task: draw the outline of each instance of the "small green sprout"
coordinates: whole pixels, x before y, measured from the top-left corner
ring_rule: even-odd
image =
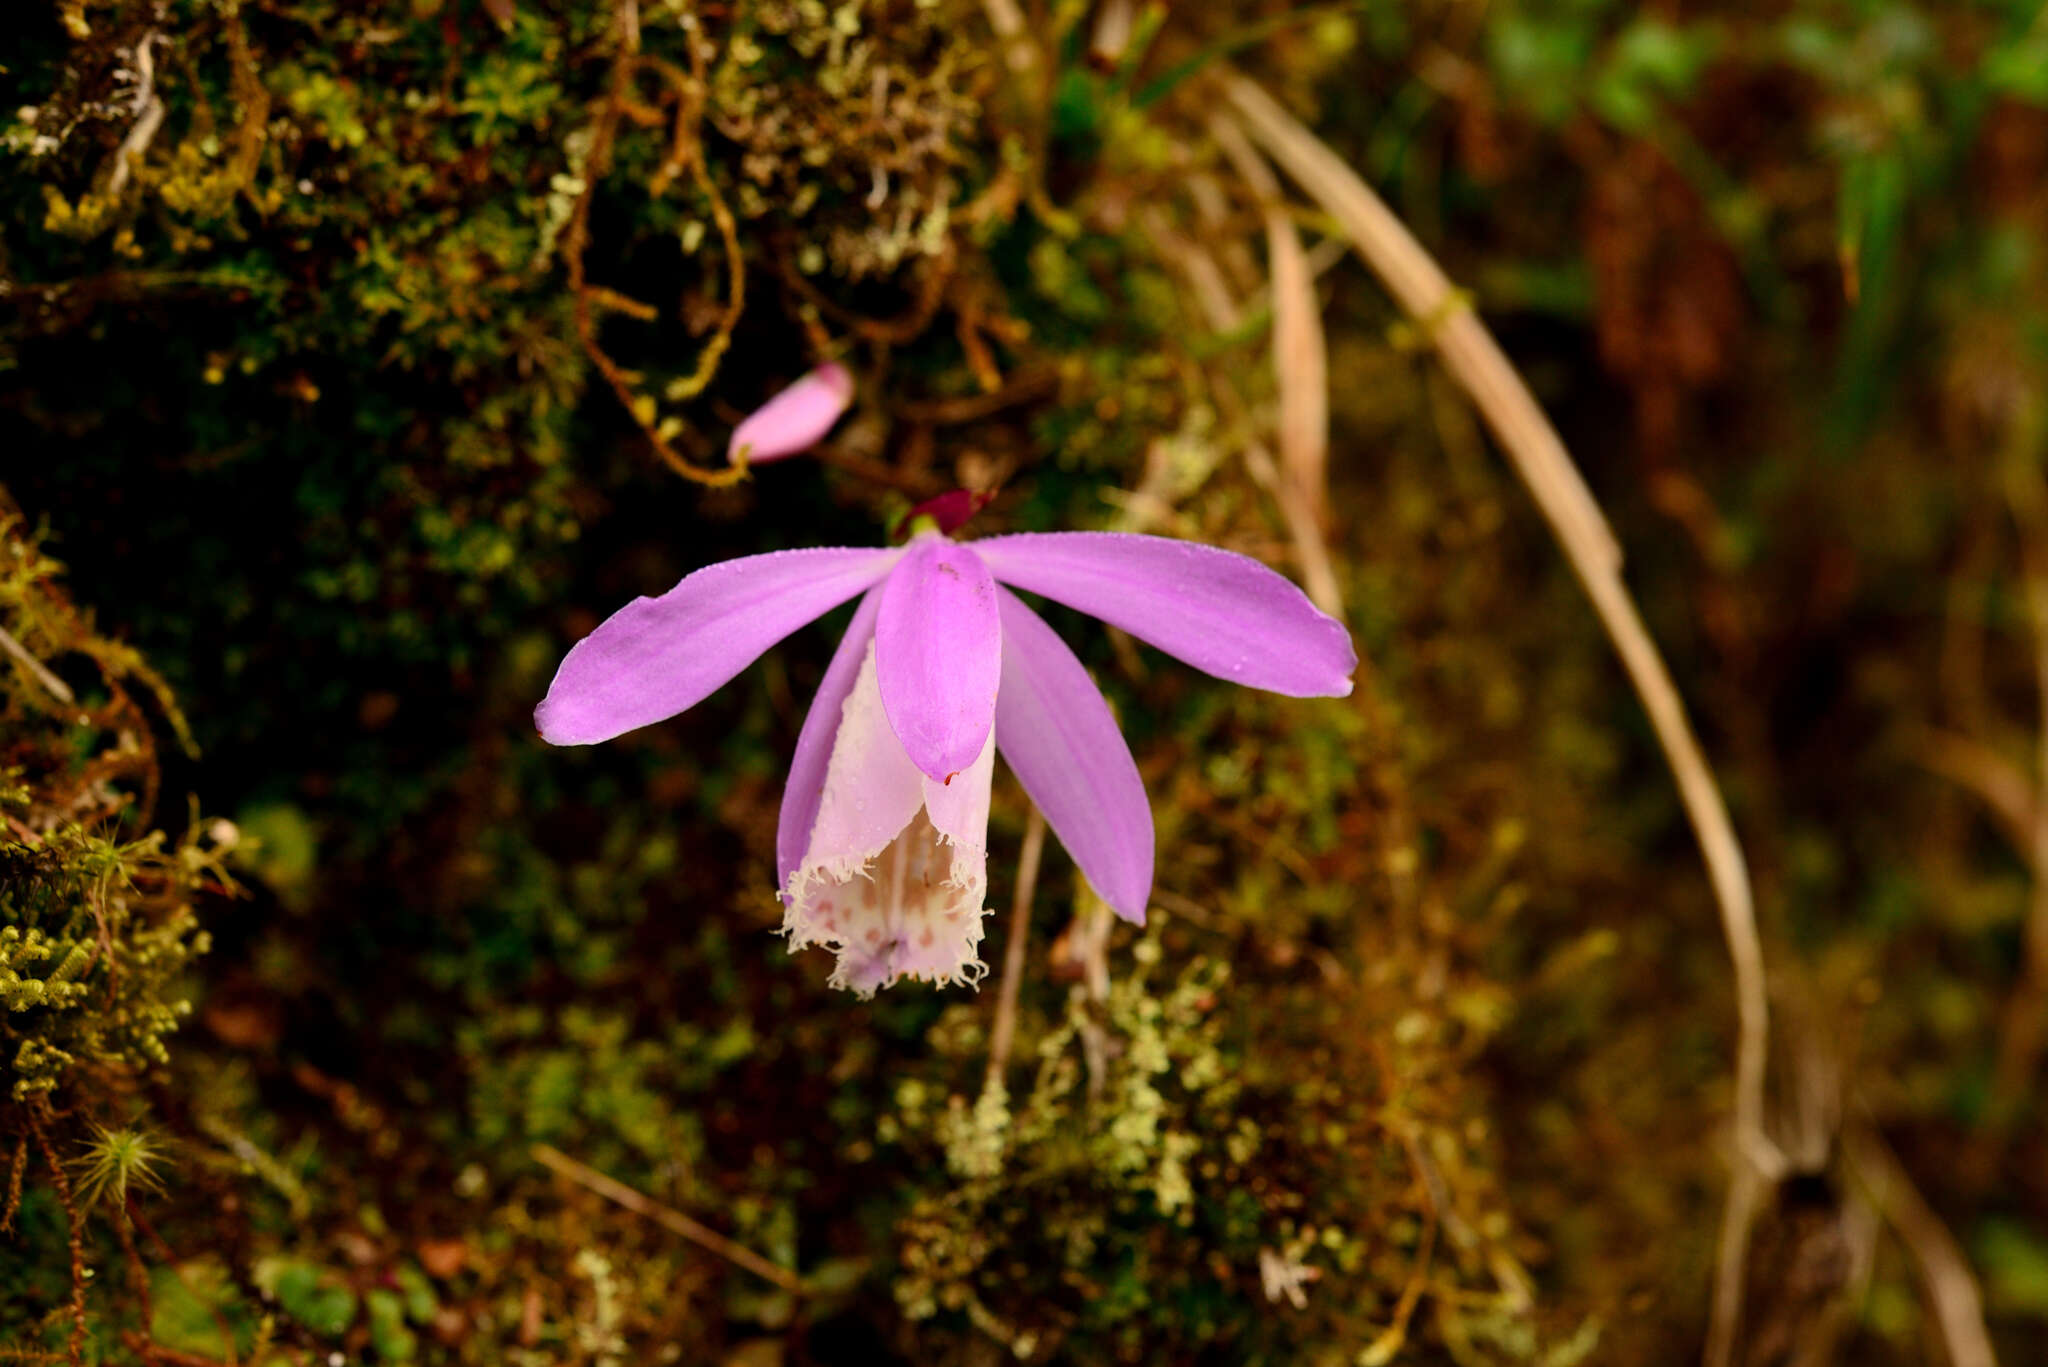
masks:
[[[73,1162],[77,1173],[77,1193],[81,1208],[90,1209],[107,1202],[117,1211],[125,1211],[131,1190],[159,1190],[162,1182],[157,1169],[166,1157],[162,1144],[145,1129],[98,1127],[83,1156]]]

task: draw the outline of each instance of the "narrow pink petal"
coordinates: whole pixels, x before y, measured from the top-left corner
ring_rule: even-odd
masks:
[[[892,727],[912,761],[927,775],[943,783],[975,762],[991,731],[999,678],[1002,635],[997,612],[994,581],[973,551],[935,534],[913,541],[883,586],[877,625],[877,670],[882,701]]]
[[[852,377],[845,367],[833,361],[810,371],[767,401],[735,427],[729,443],[729,460],[744,450],[749,462],[758,464],[801,453],[821,440],[850,405],[854,389]]]
[[[1197,668],[1228,681],[1291,696],[1346,696],[1358,661],[1345,627],[1321,611],[1290,581],[1248,557],[1198,543],[1135,534],[1066,532],[1001,536],[972,543],[975,551],[999,582],[1036,593],[1100,619]]]
[[[1069,648],[1015,594],[997,590],[1004,641],[996,720],[996,745],[1051,828],[1099,895],[1125,920],[1143,925],[1154,870],[1154,831],[1151,811],[1136,765],[1103,697]]]
[[[556,745],[589,744],[670,717],[697,703],[794,630],[880,581],[903,552],[880,548],[823,548],[785,551],[727,561],[697,570],[660,597],[635,599],[569,650],[534,718],[543,738]]]
[[[851,694],[874,629],[879,605],[880,589],[870,589],[861,601],[819,685],[798,738],[782,798],[777,835],[777,888],[786,891],[790,876],[802,860],[819,813],[831,754],[839,731],[846,698]]]

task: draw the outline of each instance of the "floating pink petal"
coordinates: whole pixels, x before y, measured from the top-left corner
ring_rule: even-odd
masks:
[[[728,450],[728,460],[736,460],[743,451],[749,463],[765,463],[807,451],[822,439],[849,407],[854,393],[853,377],[843,365],[832,361],[807,373],[745,418],[732,432]]]

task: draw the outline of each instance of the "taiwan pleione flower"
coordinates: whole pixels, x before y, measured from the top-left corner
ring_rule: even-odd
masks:
[[[832,983],[866,995],[903,977],[942,984],[977,982],[986,886],[986,835],[994,757],[998,750],[1096,892],[1124,919],[1143,925],[1155,864],[1152,814],[1134,761],[1105,701],[1075,655],[1012,589],[1028,591],[1092,616],[1221,679],[1290,696],[1346,696],[1357,661],[1347,632],[1285,578],[1248,557],[1197,543],[1122,533],[1023,533],[957,543],[929,524],[903,547],[798,549],[731,560],[695,571],[665,594],[628,603],[567,653],[535,718],[543,739],[558,745],[591,744],[675,715],[700,701],[797,628],[855,597],[860,601],[801,728],[782,801],[777,839],[779,891],[790,950],[822,944],[838,955]]]

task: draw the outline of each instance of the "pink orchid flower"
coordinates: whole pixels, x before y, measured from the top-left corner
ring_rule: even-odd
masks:
[[[762,464],[806,451],[823,438],[851,404],[854,388],[852,376],[843,365],[832,361],[805,374],[742,420],[730,436],[728,460],[736,460],[743,451],[749,464]]]
[[[838,955],[831,983],[866,995],[903,977],[944,984],[977,982],[986,886],[986,834],[994,753],[1000,752],[1093,888],[1123,919],[1143,925],[1155,864],[1152,814],[1134,760],[1102,696],[1070,649],[1011,589],[1026,590],[1090,615],[1221,679],[1290,696],[1346,696],[1357,660],[1347,632],[1284,577],[1247,557],[1205,545],[1143,535],[1080,532],[1006,535],[962,544],[928,528],[901,547],[789,550],[717,563],[690,574],[666,594],[629,603],[568,652],[535,716],[542,737],[555,745],[590,744],[672,716],[702,700],[791,632],[858,595],[860,603],[803,723],[781,804],[777,870],[790,950],[822,944]]]

